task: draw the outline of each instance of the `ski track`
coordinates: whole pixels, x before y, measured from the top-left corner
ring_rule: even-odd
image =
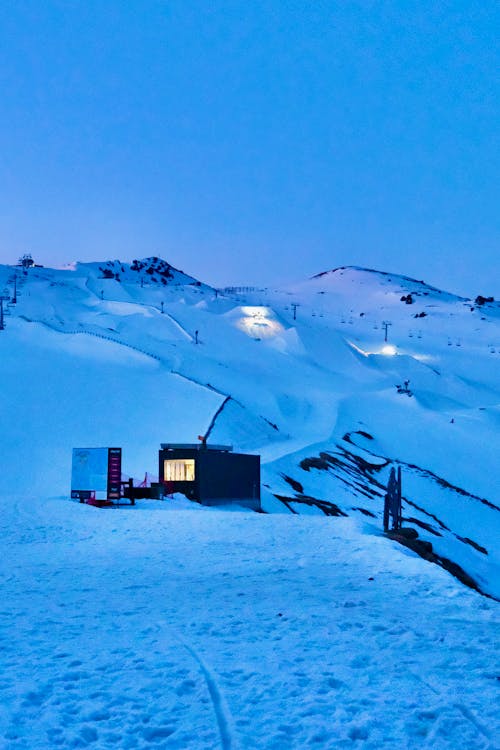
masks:
[[[461,703],[453,700],[449,701],[440,688],[428,680],[423,678],[421,674],[417,674],[412,671],[414,678],[427,688],[434,695],[438,697],[443,706],[449,705],[461,714],[477,731],[481,735],[488,741],[488,750],[498,750],[498,745],[493,743],[490,732],[478,719],[471,710]]]
[[[220,742],[222,750],[231,750],[236,747],[233,742],[233,736],[230,730],[230,721],[229,712],[219,689],[216,677],[206,664],[200,655],[194,648],[178,635],[179,639],[198,664],[205,680],[212,702],[218,726],[220,737]]]
[[[188,341],[194,342],[195,338],[194,335],[190,334],[182,325],[178,320],[169,313],[165,312],[164,314],[173,322],[176,327],[184,336]]]

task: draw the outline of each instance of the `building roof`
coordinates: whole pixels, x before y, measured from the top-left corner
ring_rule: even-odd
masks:
[[[166,450],[206,450],[224,452],[229,452],[233,451],[233,446],[227,445],[221,445],[209,444],[202,442],[198,443],[161,443],[161,449]]]

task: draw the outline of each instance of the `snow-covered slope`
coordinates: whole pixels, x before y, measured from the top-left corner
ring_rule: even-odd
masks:
[[[500,307],[496,302],[467,300],[404,277],[352,267],[339,268],[289,288],[217,291],[155,258],[128,264],[117,261],[74,265],[62,270],[31,268],[27,272],[0,265],[0,288],[13,289],[13,274],[18,274],[18,302],[9,306],[5,330],[0,333],[2,447],[1,498],[65,495],[68,491],[71,451],[74,445],[123,445],[125,469],[136,478],[156,471],[157,449],[161,441],[193,441],[210,430],[209,440],[234,444],[235,448],[262,453],[265,511],[344,514],[362,519],[375,531],[380,529],[383,491],[391,465],[403,467],[404,515],[434,547],[440,561],[457,562],[483,592],[500,597],[496,540],[499,526],[498,455],[500,444]]]

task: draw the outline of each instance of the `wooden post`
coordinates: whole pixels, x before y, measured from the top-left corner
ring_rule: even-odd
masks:
[[[398,504],[397,528],[400,529],[402,525],[402,479],[401,466],[398,466],[397,479]]]

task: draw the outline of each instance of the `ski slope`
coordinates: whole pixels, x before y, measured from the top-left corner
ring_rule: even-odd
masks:
[[[1,495],[67,496],[71,451],[74,445],[121,445],[124,450],[125,471],[132,476],[156,475],[157,449],[161,441],[195,441],[210,430],[209,439],[262,454],[265,511],[324,513],[328,504],[380,526],[383,490],[392,464],[403,469],[404,513],[439,554],[458,563],[485,593],[500,596],[497,535],[499,512],[497,459],[500,429],[500,304],[457,297],[406,277],[352,267],[340,268],[287,288],[248,290],[244,293],[217,291],[155,257],[128,265],[115,260],[56,269],[0,267],[0,287],[12,288],[14,272],[19,279],[18,303],[9,306],[6,329],[2,332],[0,374],[3,384],[4,466],[0,475]]]
[[[0,267],[0,288],[12,292],[16,273],[19,299],[6,305],[5,330],[0,331],[1,447],[0,481],[3,606],[0,621],[4,662],[0,684],[0,736],[7,750],[62,747],[187,748],[335,748],[349,746],[496,749],[498,672],[493,660],[498,640],[499,559],[500,313],[499,303],[457,297],[405,277],[353,267],[340,268],[286,288],[216,290],[154,257],[128,265],[115,260],[56,269]],[[195,442],[200,436],[263,456],[263,513],[209,510],[178,498],[170,503],[143,502],[133,509],[100,511],[68,500],[73,446],[121,445],[127,477],[155,476],[160,442]],[[384,489],[392,466],[403,468],[403,521],[434,547],[434,565],[381,534]]]

